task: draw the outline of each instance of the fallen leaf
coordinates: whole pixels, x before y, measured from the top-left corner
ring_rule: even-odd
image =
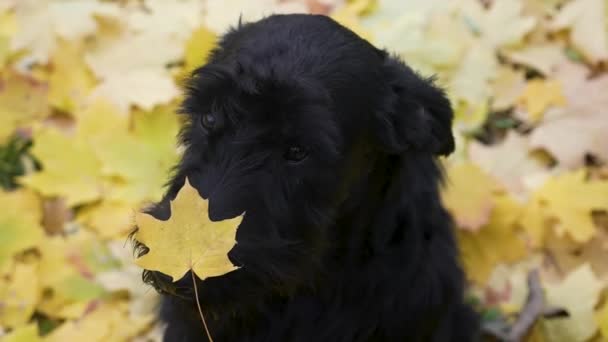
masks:
[[[96,204],[86,207],[79,211],[77,221],[92,229],[102,238],[126,238],[133,227],[133,219],[134,213],[132,205],[127,203],[106,200],[101,203]]]
[[[601,336],[605,339],[608,339],[608,302],[606,302],[602,307],[602,308],[598,310],[595,316],[596,322],[598,324]]]
[[[33,61],[43,64],[47,63],[50,55],[56,50],[56,34],[66,39],[74,40],[94,33],[97,28],[97,24],[93,17],[94,15],[114,17],[118,16],[118,11],[114,4],[95,1],[43,0],[20,0],[15,7],[16,20],[19,28],[11,40],[11,50],[16,51],[24,49],[29,51],[30,57]]]
[[[541,45],[533,45],[527,46],[520,50],[515,50],[506,52],[506,56],[513,62],[530,67],[538,71],[544,75],[548,75],[555,71],[560,64],[567,60],[563,47],[557,44],[543,44]]]
[[[527,112],[527,119],[532,122],[535,123],[542,119],[543,112],[551,106],[566,106],[566,100],[562,92],[560,82],[553,80],[543,80],[535,79],[528,82],[524,90],[519,99],[519,102]]]
[[[9,71],[0,75],[0,143],[4,141],[6,137],[12,134],[16,128],[22,125],[29,124],[35,119],[42,118],[49,114],[47,95],[48,90],[47,85],[32,78],[15,74],[14,72]]]
[[[176,136],[179,129],[178,119],[172,107],[158,107],[150,112],[137,112],[133,114],[133,131],[123,131],[119,136],[115,134],[116,130],[112,131],[102,131],[93,141],[95,152],[101,161],[103,174],[113,180],[108,186],[107,198],[119,202],[138,204],[147,201],[159,201],[163,194],[163,186],[172,168],[177,162]],[[124,154],[125,149],[133,152],[129,154]],[[94,122],[104,118],[96,117]]]
[[[459,228],[474,232],[479,231],[481,227],[489,222],[495,204],[494,193],[500,189],[496,182],[484,172],[472,163],[466,162],[448,167],[447,174],[447,186],[442,193],[442,197],[444,204],[453,216]]]
[[[179,91],[171,75],[167,72],[155,72],[151,70],[140,70],[138,71],[133,71],[123,75],[114,75],[101,83],[92,91],[91,95],[92,99],[107,99],[117,106],[123,112],[128,113],[131,105],[135,105],[144,110],[151,110],[157,105],[162,105],[168,103],[179,95]]]
[[[527,16],[522,14],[523,4],[522,0],[494,0],[487,9],[483,7],[481,3],[477,1],[470,1],[463,7],[467,19],[473,21],[472,25],[478,30],[482,40],[491,47],[496,47],[514,45],[520,43],[525,34],[532,30],[536,22],[535,17]]]
[[[526,85],[524,72],[515,70],[512,68],[503,66],[498,68],[498,71],[495,78],[491,81],[492,87],[492,109],[498,111],[505,110],[515,105],[517,100],[525,89]]]
[[[185,45],[184,68],[184,73],[188,74],[198,67],[206,63],[208,55],[217,42],[217,35],[202,25],[192,33]]]
[[[7,192],[0,190],[0,206],[4,212],[0,216],[0,270],[3,270],[16,253],[22,252],[27,249],[35,247],[42,241],[44,234],[41,225],[42,214],[40,201],[33,193],[27,190],[19,190],[12,192]]]
[[[574,172],[561,174],[547,180],[545,184],[535,192],[534,196],[546,204],[546,214],[557,219],[559,223],[556,227],[557,234],[568,233],[574,240],[582,243],[590,240],[595,234],[595,226],[591,216],[592,210],[608,210],[608,181],[586,181],[586,170],[581,170]]]
[[[608,77],[604,76],[589,80],[584,79],[585,75],[569,76],[569,82],[574,84],[569,87],[567,92],[568,104],[563,110],[563,115],[546,120],[531,133],[530,140],[531,147],[545,149],[556,159],[563,168],[570,169],[583,166],[585,162],[586,154],[590,154],[602,161],[608,161],[608,149],[604,148],[608,145],[608,137],[605,133],[608,128],[608,111],[604,108],[608,108],[608,98],[604,95],[608,90]],[[563,139],[565,135],[569,139]]]
[[[570,28],[570,38],[572,42],[591,62],[595,63],[608,59],[608,34],[605,29],[606,25],[606,4],[604,0],[574,0],[565,5],[553,20],[552,25],[553,29],[558,30],[566,28]]]
[[[180,279],[191,269],[201,279],[222,275],[236,269],[227,257],[227,253],[235,244],[236,230],[241,221],[242,217],[216,222],[210,221],[208,217],[208,202],[201,197],[196,189],[187,181],[171,204],[171,218],[166,221],[160,221],[145,213],[136,213],[136,222],[138,229],[135,238],[149,248],[149,252],[135,260],[136,264],[145,269],[159,271],[172,277],[175,282]]]
[[[12,331],[7,335],[3,337],[2,342],[41,342],[38,332],[38,328],[35,322],[30,324],[24,325],[17,328]]]
[[[99,198],[101,194],[100,169],[100,164],[87,142],[74,137],[69,137],[52,128],[42,128],[35,135],[35,143],[32,152],[42,164],[42,170],[20,178],[21,183],[49,197],[59,196],[64,197],[67,205],[71,206],[93,201]]]
[[[0,280],[0,325],[8,327],[14,327],[19,326],[28,322],[33,314],[35,310],[38,300],[41,295],[41,291],[37,274],[38,265],[34,263],[27,264],[18,262],[15,266],[15,268],[7,282]]]
[[[52,64],[52,70],[49,76],[49,92],[48,97],[50,104],[60,110],[67,112],[72,112],[78,109],[85,104],[89,94],[95,83],[95,79],[84,62],[83,58],[84,50],[80,44],[63,41],[59,41],[59,47],[51,58]]]
[[[494,199],[495,204],[490,216],[489,221],[476,231],[457,230],[457,235],[463,263],[468,276],[475,282],[479,284],[485,284],[494,268],[501,263],[512,263],[526,256],[526,248],[524,240],[517,236],[515,223],[521,212],[521,207],[512,199],[507,196],[499,196]]]
[[[568,311],[570,317],[564,318],[556,318],[543,321],[550,341],[585,341],[594,335],[598,327],[594,319],[594,308],[598,300],[603,285],[595,276],[590,266],[586,264],[571,272],[560,284],[548,284],[546,287],[546,298],[548,306],[563,308]]]
[[[483,171],[494,177],[501,182],[503,186],[513,194],[524,194],[527,190],[524,184],[523,179],[527,176],[544,170],[544,163],[531,155],[527,137],[520,135],[511,130],[502,142],[495,145],[487,146],[474,141],[470,143],[468,151],[470,160],[480,167]]]

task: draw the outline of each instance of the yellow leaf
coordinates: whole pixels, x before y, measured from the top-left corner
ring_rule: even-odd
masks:
[[[171,168],[177,161],[176,136],[179,129],[178,118],[171,107],[159,107],[151,112],[137,112],[133,114],[134,127],[132,132],[127,131],[116,134],[115,130],[100,131],[93,143],[95,151],[102,163],[103,174],[121,180],[110,183],[110,191],[106,197],[119,202],[138,204],[144,201],[158,201],[163,194],[163,187]]]
[[[4,342],[40,342],[41,340],[38,333],[38,327],[36,323],[31,323],[17,328],[7,335],[1,340]]]
[[[101,189],[100,174],[100,164],[87,142],[82,139],[69,137],[52,128],[42,128],[35,135],[35,143],[31,153],[42,163],[42,171],[21,177],[20,182],[38,191],[46,196],[59,196],[64,197],[68,206],[94,201],[100,197]]]
[[[446,207],[454,217],[458,227],[466,230],[477,231],[484,225],[488,223],[493,208],[495,204],[493,194],[499,188],[496,182],[490,177],[473,164],[469,162],[463,162],[449,167],[447,171],[447,186],[442,193],[442,198]]]
[[[0,325],[10,327],[14,327],[28,322],[33,314],[39,298],[41,294],[37,272],[38,270],[38,265],[34,263],[27,264],[23,263],[16,263],[15,268],[8,281],[0,281]]]
[[[88,341],[93,342],[103,342],[107,341],[118,342],[125,342],[132,341],[135,336],[147,327],[150,322],[150,317],[130,317],[127,312],[128,306],[122,301],[117,301],[108,301],[95,308],[84,316],[78,319],[68,321],[54,330],[48,335],[44,337],[44,342]]]
[[[509,67],[501,66],[498,70],[496,77],[492,82],[492,109],[500,111],[505,110],[513,106],[526,86],[524,71],[519,71]]]
[[[77,221],[80,222],[94,230],[100,238],[125,238],[133,228],[133,209],[132,205],[125,203],[110,201],[104,201],[102,202],[82,209],[78,214]]]
[[[50,104],[63,111],[71,113],[77,109],[85,103],[88,95],[96,82],[92,74],[88,69],[82,57],[84,53],[82,47],[78,44],[65,41],[61,41],[57,50],[52,57],[52,63],[53,67],[49,77],[49,82],[50,88],[48,97]]]
[[[602,308],[598,310],[595,316],[597,324],[599,325],[599,327],[601,335],[604,339],[608,339],[608,302],[606,302],[602,307]]]
[[[18,75],[9,71],[0,75],[0,143],[8,136],[20,125],[29,123],[35,119],[44,117],[48,114],[47,89],[47,85],[28,77]]]
[[[520,220],[520,224],[526,233],[530,241],[530,245],[534,247],[542,246],[545,241],[547,231],[546,231],[548,222],[547,215],[547,209],[540,199],[536,198],[532,198],[524,209]]]
[[[71,318],[78,317],[84,313],[88,306],[89,301],[101,298],[105,292],[101,286],[94,281],[93,276],[98,272],[108,270],[116,267],[116,262],[110,257],[109,252],[95,236],[82,229],[67,236],[56,236],[48,237],[41,243],[39,250],[41,255],[39,273],[40,281],[43,288],[50,290],[50,295],[44,297],[37,309],[51,317],[64,318]]]
[[[522,258],[526,255],[526,247],[524,241],[516,235],[515,223],[521,212],[521,207],[513,200],[506,195],[496,197],[495,202],[495,206],[491,214],[489,222],[481,227],[478,231],[474,232],[459,230],[456,232],[461,252],[462,260],[467,274],[472,280],[481,285],[485,284],[495,267],[501,263],[509,263],[514,262]]]
[[[136,223],[139,228],[135,237],[150,249],[148,253],[136,260],[137,264],[146,269],[159,271],[172,277],[174,281],[181,279],[191,268],[201,279],[222,275],[236,269],[227,257],[227,253],[235,244],[236,230],[241,221],[242,217],[216,222],[210,221],[208,217],[208,201],[201,198],[197,190],[187,181],[185,185],[178,194],[175,200],[171,202],[171,218],[167,221],[160,221],[145,213],[136,213]]]
[[[217,35],[202,25],[201,27],[194,31],[186,43],[185,47],[184,66],[184,73],[188,74],[196,68],[205,64],[208,55],[213,47],[215,47],[217,40]]]
[[[372,40],[371,33],[362,26],[359,16],[357,11],[359,10],[356,3],[352,3],[344,7],[331,14],[331,18],[342,25],[348,28],[358,35],[362,38],[368,40]]]
[[[15,254],[30,248],[36,247],[41,241],[44,235],[43,229],[41,225],[42,214],[41,209],[41,204],[36,196],[29,191],[21,190],[10,192],[0,191],[0,208],[2,208],[2,215],[0,215],[0,270],[4,269]]]
[[[586,181],[586,170],[578,170],[580,171],[564,174],[548,179],[544,185],[536,191],[535,196],[546,203],[547,214],[558,219],[559,223],[557,230],[558,233],[568,233],[576,242],[585,242],[590,240],[595,234],[596,229],[591,216],[592,210],[608,210],[608,181]]]
[[[546,291],[547,305],[566,309],[569,313],[569,317],[544,320],[544,324],[550,341],[585,341],[594,335],[598,327],[594,319],[594,307],[596,304],[603,285],[596,277],[591,268],[587,263],[570,273],[560,284],[547,284]]]
[[[109,134],[115,136],[117,132],[125,132],[129,129],[130,119],[130,115],[122,113],[115,105],[101,99],[99,99],[90,103],[79,111],[74,112],[74,116],[76,117],[78,126],[77,134],[84,139],[94,142],[100,137],[104,137]]]
[[[540,120],[545,110],[552,106],[562,106],[566,105],[566,100],[562,92],[561,84],[559,81],[551,80],[543,80],[535,79],[530,81],[529,81],[519,99],[519,103],[526,109],[529,118],[532,122],[536,122]]]

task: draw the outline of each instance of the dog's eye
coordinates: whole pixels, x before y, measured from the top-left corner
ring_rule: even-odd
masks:
[[[284,158],[287,160],[291,162],[298,162],[304,160],[308,155],[308,150],[300,146],[294,145],[295,146],[291,146],[285,151]]]
[[[208,113],[204,114],[203,114],[201,118],[201,123],[203,127],[209,130],[213,129],[216,124],[217,120],[214,114]]]

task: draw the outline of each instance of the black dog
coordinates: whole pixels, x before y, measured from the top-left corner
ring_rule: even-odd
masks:
[[[198,282],[200,301],[214,341],[470,341],[476,337],[477,317],[463,301],[463,274],[458,265],[450,218],[440,203],[438,188],[442,176],[434,156],[449,154],[455,146],[451,132],[452,110],[443,92],[397,59],[376,48],[327,17],[310,15],[275,15],[258,22],[240,25],[226,34],[205,65],[192,74],[183,108],[188,120],[181,137],[186,149],[164,200],[149,212],[164,220],[170,216],[168,201],[173,199],[187,177],[204,198],[209,198],[211,220],[222,220],[246,212],[229,259],[242,268],[228,274]],[[144,279],[165,294],[160,316],[167,324],[165,341],[207,341],[196,305],[190,275],[175,283],[159,272],[145,272]],[[146,253],[146,247],[140,244],[140,253]]]

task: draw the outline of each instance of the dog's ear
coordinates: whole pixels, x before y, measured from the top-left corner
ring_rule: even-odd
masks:
[[[387,85],[381,107],[376,113],[374,130],[381,147],[389,153],[400,154],[408,150],[424,151],[437,155],[446,155],[454,151],[454,140],[451,130],[453,114],[450,103],[443,91],[434,84],[432,78],[424,79],[396,57],[392,57],[387,54],[383,66],[383,74]]]

